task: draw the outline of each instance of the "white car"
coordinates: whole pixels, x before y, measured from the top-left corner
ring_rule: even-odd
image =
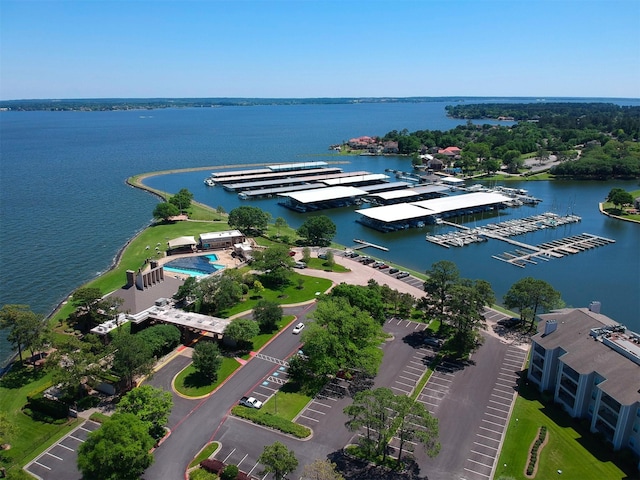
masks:
[[[259,409],[263,406],[262,402],[253,397],[242,397],[239,403],[244,406],[251,408]]]
[[[304,323],[301,322],[296,325],[295,326],[292,331],[293,334],[298,334],[303,330],[305,326]]]

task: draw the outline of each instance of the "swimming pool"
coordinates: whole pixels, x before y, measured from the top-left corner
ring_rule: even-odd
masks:
[[[179,258],[168,262],[163,265],[165,271],[190,275],[191,276],[202,276],[209,275],[223,269],[223,265],[212,263],[218,260],[217,255],[212,254],[190,257]]]

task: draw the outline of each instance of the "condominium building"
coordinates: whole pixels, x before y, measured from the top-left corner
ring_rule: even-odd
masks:
[[[572,417],[589,419],[591,432],[600,432],[616,450],[627,447],[640,456],[640,335],[627,329],[622,325],[600,313],[600,302],[592,302],[589,308],[562,309],[540,316],[539,333],[532,337],[531,357],[528,372],[528,380],[533,383],[542,391],[553,391],[555,402],[561,405]]]

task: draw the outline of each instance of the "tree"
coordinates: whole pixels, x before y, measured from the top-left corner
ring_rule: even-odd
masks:
[[[201,375],[213,383],[217,378],[218,370],[222,364],[222,360],[219,349],[216,343],[204,340],[197,343],[194,349],[192,358],[194,369]]]
[[[87,440],[81,444],[78,450],[77,464],[84,478],[96,480],[137,480],[153,461],[153,456],[150,451],[155,442],[149,434],[148,425],[131,413],[116,413],[97,430],[89,434]]]
[[[176,194],[169,199],[169,203],[175,205],[181,214],[188,210],[190,208],[193,197],[193,195],[187,188],[183,188]]]
[[[249,206],[240,206],[230,211],[228,218],[228,223],[231,228],[236,228],[247,234],[255,233],[256,234],[262,234],[266,229],[271,215],[257,207]]]
[[[243,293],[242,287],[235,277],[231,270],[227,270],[221,275],[210,276],[198,282],[197,281],[196,293],[197,299],[196,310],[201,313],[217,315],[238,303],[242,297]]]
[[[193,300],[197,296],[198,290],[198,283],[195,277],[189,276],[184,282],[183,284],[179,286],[178,291],[173,295],[173,299],[179,302],[188,302]]]
[[[302,250],[302,261],[308,264],[310,259],[311,259],[311,251],[309,247],[307,246],[305,246]]]
[[[288,225],[286,221],[283,217],[277,217],[274,222],[274,225],[276,229],[277,235],[279,237],[281,233],[281,229],[288,228]]]
[[[327,460],[316,459],[312,463],[305,466],[301,475],[302,480],[344,480],[344,478],[341,474],[337,472],[337,468],[336,464]]]
[[[382,290],[377,283],[371,284],[365,287],[364,286],[341,283],[333,288],[330,294],[332,298],[342,297],[347,299],[350,305],[358,308],[369,313],[371,317],[382,325],[385,320],[385,309],[382,297]]]
[[[289,450],[284,444],[276,441],[274,444],[264,447],[262,454],[259,456],[258,461],[264,465],[264,473],[273,473],[275,480],[283,480],[287,474],[295,470],[298,466],[298,462],[293,451]]]
[[[437,439],[439,434],[438,419],[432,416],[423,404],[405,395],[399,395],[394,397],[393,408],[396,414],[392,428],[395,433],[396,437],[400,440],[398,458],[398,465],[400,465],[402,460],[402,453],[406,444],[411,445],[417,443],[422,444],[428,456],[432,457],[437,455],[440,450],[440,444]]]
[[[283,245],[273,245],[262,251],[258,251],[254,252],[254,267],[265,272],[262,277],[265,283],[274,288],[281,288],[289,284],[293,266],[295,262],[289,254],[289,248]]]
[[[329,250],[325,253],[326,257],[325,264],[331,268],[335,265],[335,259],[333,251]]]
[[[464,279],[451,288],[450,297],[448,301],[448,306],[451,322],[456,330],[454,337],[455,344],[458,348],[458,353],[463,357],[476,347],[477,333],[484,324],[485,320],[483,315],[485,305],[494,303],[495,299],[492,288],[489,283],[483,280],[471,281],[473,280]]]
[[[244,318],[238,318],[231,321],[224,330],[224,335],[238,343],[240,345],[249,345],[252,338],[259,334],[260,330],[260,326],[256,321]]]
[[[162,221],[166,222],[172,217],[179,215],[180,211],[174,204],[167,202],[163,202],[158,204],[157,204],[153,211],[153,217]]]
[[[52,382],[67,392],[74,398],[78,398],[83,393],[82,384],[88,382],[96,378],[102,372],[102,368],[96,360],[96,356],[92,352],[85,349],[83,343],[75,337],[69,337],[56,342],[56,350],[48,356],[46,363],[46,369],[52,373]]]
[[[139,419],[148,424],[150,435],[157,439],[162,437],[164,433],[163,427],[166,424],[173,405],[171,393],[162,390],[149,385],[143,385],[130,391],[125,395],[121,399],[117,406],[117,413],[130,413],[136,415]]]
[[[633,203],[633,198],[632,194],[622,189],[618,188],[613,188],[609,193],[607,197],[607,201],[613,203],[619,210],[623,204],[624,205]]]
[[[5,304],[0,311],[0,330],[8,330],[7,340],[18,350],[20,362],[24,361],[22,354],[24,348],[29,348],[39,342],[39,338],[43,332],[46,326],[41,316],[31,311],[28,305],[12,304]]]
[[[546,311],[563,306],[562,305],[561,293],[557,291],[547,282],[530,277],[526,277],[519,280],[513,284],[504,296],[503,300],[506,307],[511,309],[516,307],[519,311],[521,321],[525,322],[528,320],[530,324],[529,328],[532,329],[539,309]]]
[[[433,263],[431,269],[426,271],[428,277],[424,284],[424,290],[432,297],[436,299],[435,310],[442,323],[444,319],[444,313],[447,303],[447,298],[451,288],[459,279],[459,272],[457,267],[453,262],[444,260]]]
[[[115,373],[121,377],[125,384],[126,389],[132,388],[136,377],[150,374],[154,361],[151,350],[142,337],[121,331],[115,335],[112,344],[114,351],[113,355],[112,368]]]
[[[253,317],[258,323],[261,333],[270,333],[278,329],[278,322],[282,319],[283,313],[282,307],[277,303],[267,300],[260,300],[256,305],[253,312]]]
[[[336,225],[330,218],[324,215],[310,216],[297,230],[297,234],[305,240],[308,245],[314,245],[325,246],[329,245],[336,233]]]

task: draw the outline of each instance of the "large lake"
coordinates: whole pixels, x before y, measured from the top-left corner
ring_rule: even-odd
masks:
[[[205,166],[292,162],[343,159],[329,153],[328,146],[359,135],[382,135],[391,130],[450,129],[463,122],[445,117],[443,102],[421,103],[236,107],[109,112],[0,112],[0,216],[2,223],[0,230],[0,304],[23,303],[46,315],[73,290],[108,269],[121,246],[149,223],[157,198],[125,185],[126,177],[145,172]],[[490,258],[511,249],[497,240],[456,249],[444,249],[425,241],[426,233],[446,231],[435,226],[389,234],[378,233],[355,222],[354,207],[323,211],[338,224],[337,242],[352,246],[354,238],[362,238],[389,247],[389,253],[379,252],[382,257],[422,272],[439,259],[455,261],[464,277],[489,279],[499,299],[513,282],[526,275],[544,279],[558,289],[569,306],[587,306],[591,300],[601,300],[603,313],[640,331],[640,248],[640,226],[612,220],[598,213],[597,205],[613,187],[636,189],[639,182],[523,182],[518,185],[544,201],[537,206],[508,209],[496,217],[461,219],[475,225],[551,211],[560,214],[571,212],[583,217],[581,223],[516,238],[532,244],[585,232],[617,240],[615,244],[521,269]],[[187,187],[199,201],[215,207],[222,205],[227,211],[243,203],[233,194],[203,185],[207,171],[149,177],[147,184],[173,193]],[[387,168],[409,170],[409,159],[390,157],[348,157],[343,169],[382,172]],[[296,227],[304,221],[306,215],[293,213],[270,199],[249,202]],[[0,340],[0,360],[9,354],[8,344]],[[618,103],[639,105],[638,99]]]

